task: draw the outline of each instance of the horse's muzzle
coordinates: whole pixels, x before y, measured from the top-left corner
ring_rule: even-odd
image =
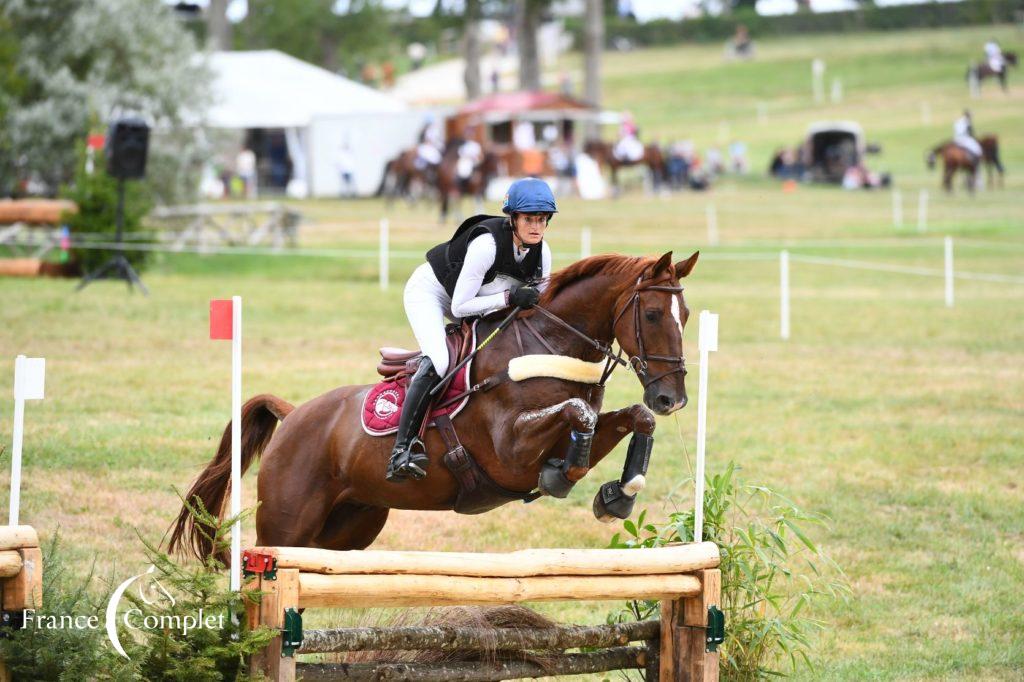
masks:
[[[661,390],[652,384],[645,392],[644,399],[644,404],[656,414],[663,416],[668,415],[682,408],[687,404],[688,399],[684,389],[681,396],[675,396]]]

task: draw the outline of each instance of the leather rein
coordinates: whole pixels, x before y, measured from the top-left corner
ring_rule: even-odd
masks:
[[[618,366],[629,367],[636,373],[645,389],[652,383],[677,372],[685,372],[685,356],[648,355],[640,331],[640,293],[651,291],[678,294],[685,289],[681,286],[660,285],[652,283],[644,285],[641,277],[637,281],[633,293],[616,315],[612,324],[613,336],[615,328],[631,305],[633,310],[634,330],[638,353],[627,360],[622,359],[623,350],[620,346],[617,352],[612,351],[612,346],[595,339],[574,327],[557,315],[539,305],[532,307],[558,325],[584,340],[606,358],[605,366],[597,386],[603,386]],[[508,378],[508,371],[487,378],[440,403],[437,408],[442,409],[477,391],[488,391]],[[521,354],[524,346],[516,323],[523,322],[528,331],[553,355],[559,354],[541,333],[530,323],[529,318],[517,318],[512,322]],[[653,377],[649,375],[648,369],[650,361],[672,363],[672,368]],[[449,381],[453,376],[446,376],[441,383]]]

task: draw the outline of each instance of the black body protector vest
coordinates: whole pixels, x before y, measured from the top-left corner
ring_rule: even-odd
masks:
[[[493,281],[499,273],[530,284],[536,284],[543,276],[542,255],[542,242],[528,247],[528,252],[522,262],[516,262],[514,255],[514,243],[511,223],[509,218],[502,216],[476,215],[463,222],[449,241],[439,244],[428,251],[425,258],[449,296],[453,296],[456,283],[463,267],[470,241],[481,234],[490,232],[496,243],[496,260],[484,277],[483,284]]]

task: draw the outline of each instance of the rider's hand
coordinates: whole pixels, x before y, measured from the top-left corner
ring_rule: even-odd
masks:
[[[539,291],[535,288],[527,286],[514,286],[509,290],[508,303],[511,305],[526,309],[533,307],[539,300],[540,295]]]

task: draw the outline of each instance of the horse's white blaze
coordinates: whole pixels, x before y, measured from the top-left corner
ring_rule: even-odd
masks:
[[[671,313],[676,322],[680,332],[681,338],[683,333],[683,328],[680,313],[680,301],[678,296],[674,295],[671,298]]]

